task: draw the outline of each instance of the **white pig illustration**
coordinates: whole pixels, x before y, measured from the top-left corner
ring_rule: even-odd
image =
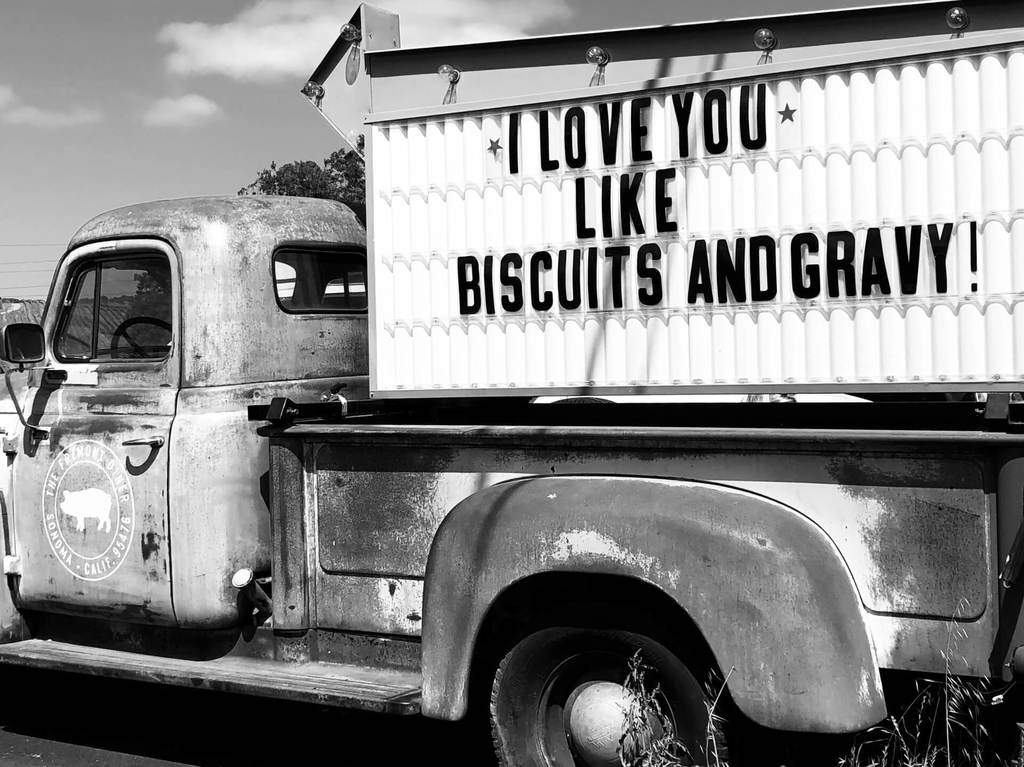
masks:
[[[97,531],[110,531],[111,525],[110,515],[112,504],[112,499],[107,493],[95,488],[91,488],[78,491],[64,491],[60,505],[61,512],[75,519],[77,532],[85,531],[85,519],[94,519],[98,521]]]

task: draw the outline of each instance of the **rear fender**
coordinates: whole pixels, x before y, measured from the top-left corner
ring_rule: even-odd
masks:
[[[483,620],[509,587],[537,573],[576,572],[626,576],[651,584],[672,598],[697,625],[727,680],[730,694],[743,713],[759,724],[776,729],[839,733],[864,729],[886,716],[878,668],[858,592],[840,552],[823,531],[795,510],[755,494],[713,484],[653,478],[564,476],[527,478],[492,486],[463,501],[449,513],[433,541],[426,572],[423,639],[424,714],[454,720],[467,712],[471,663]]]

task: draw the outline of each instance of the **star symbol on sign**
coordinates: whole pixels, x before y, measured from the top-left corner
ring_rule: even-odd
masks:
[[[778,112],[781,116],[781,122],[784,123],[788,121],[796,123],[795,122],[794,116],[797,110],[796,108],[791,108],[787,102],[783,110],[779,110]]]
[[[496,160],[498,152],[504,148],[500,144],[500,140],[489,140],[490,145],[487,151],[493,154]]]

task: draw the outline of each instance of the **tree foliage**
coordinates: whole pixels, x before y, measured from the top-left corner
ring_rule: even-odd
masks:
[[[256,194],[311,197],[337,200],[349,206],[361,222],[365,224],[365,171],[363,159],[354,151],[342,149],[334,152],[320,164],[312,160],[290,162],[279,166],[273,161],[268,168],[259,171],[255,180],[239,190],[238,195]],[[358,140],[359,151],[363,151],[365,139],[361,135]]]

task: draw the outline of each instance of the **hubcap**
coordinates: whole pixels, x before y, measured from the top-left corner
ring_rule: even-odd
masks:
[[[608,681],[586,683],[577,688],[570,697],[571,705],[568,717],[568,733],[577,754],[588,767],[618,767],[621,763],[619,757],[619,744],[626,727],[626,717],[631,701],[631,694],[620,684]]]

